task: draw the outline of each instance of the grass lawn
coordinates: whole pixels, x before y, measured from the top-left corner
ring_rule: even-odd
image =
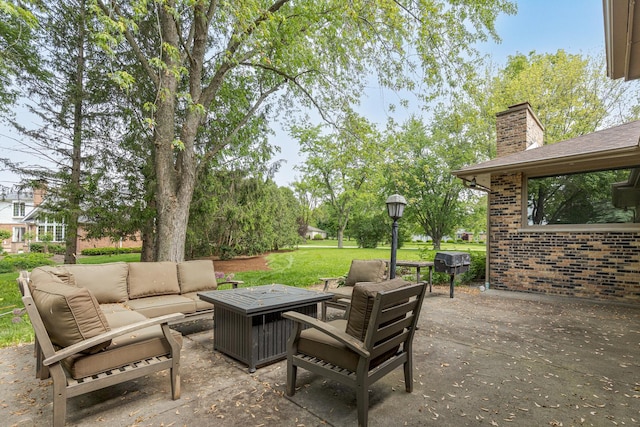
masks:
[[[320,283],[320,278],[342,276],[347,274],[352,259],[389,259],[390,249],[386,247],[374,249],[361,249],[354,246],[348,246],[338,250],[336,241],[326,240],[321,242],[325,245],[305,246],[295,250],[269,254],[267,258],[270,270],[241,272],[235,274],[235,279],[245,281],[244,286],[254,286],[275,283],[304,287]],[[16,281],[18,272],[0,274],[0,347],[4,347],[33,341],[34,337],[30,323],[25,318],[14,319],[13,310],[24,308]],[[432,260],[435,255],[429,244],[428,251],[420,250],[427,248],[425,243],[411,243],[398,250],[397,260],[420,260],[423,255],[425,259]],[[137,263],[140,259],[140,254],[123,254],[85,257],[79,259],[80,264],[96,264],[120,261]],[[484,244],[443,244],[442,250],[485,251]]]

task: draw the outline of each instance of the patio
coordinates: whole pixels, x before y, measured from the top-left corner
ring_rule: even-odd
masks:
[[[415,385],[413,394],[405,393],[401,368],[372,386],[369,420],[372,426],[409,425],[428,425],[450,426],[479,425],[510,426],[637,425],[640,421],[640,307],[540,295],[491,290],[482,293],[474,289],[456,293],[454,300],[448,297],[448,287],[434,287],[434,293],[427,294],[414,344]],[[247,367],[212,350],[211,322],[189,325],[182,352],[182,399],[172,402],[168,380],[155,376],[123,384],[72,399],[68,407],[67,426],[185,426],[206,425],[239,426],[351,426],[356,424],[355,394],[351,390],[301,370],[298,374],[299,391],[290,399],[285,397],[286,361],[260,368],[253,374],[247,373]],[[39,381],[34,376],[33,344],[0,350],[0,415],[3,425],[49,426],[52,418],[50,381]]]

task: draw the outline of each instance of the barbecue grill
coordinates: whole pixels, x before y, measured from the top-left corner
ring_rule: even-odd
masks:
[[[446,273],[450,275],[450,298],[454,298],[454,283],[455,275],[463,273],[468,271],[470,267],[470,254],[465,252],[439,252],[435,254],[434,264],[434,268],[436,272]]]

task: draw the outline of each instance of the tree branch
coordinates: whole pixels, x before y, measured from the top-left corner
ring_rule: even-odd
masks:
[[[135,40],[134,36],[130,32],[129,28],[125,27],[124,34],[125,38],[132,49],[136,57],[140,62],[148,76],[151,80],[156,88],[159,88],[160,82],[156,70],[152,67],[143,53],[142,50]],[[111,12],[101,0],[96,0],[99,7],[105,14],[111,18]],[[112,2],[114,10],[117,15],[123,16],[115,2]]]

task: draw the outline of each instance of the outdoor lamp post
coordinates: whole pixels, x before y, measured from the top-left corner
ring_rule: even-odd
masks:
[[[392,231],[391,256],[389,278],[391,279],[395,278],[396,272],[396,256],[398,241],[398,219],[402,217],[404,209],[407,203],[405,198],[399,194],[394,194],[387,199],[386,203],[389,216],[393,219]]]

